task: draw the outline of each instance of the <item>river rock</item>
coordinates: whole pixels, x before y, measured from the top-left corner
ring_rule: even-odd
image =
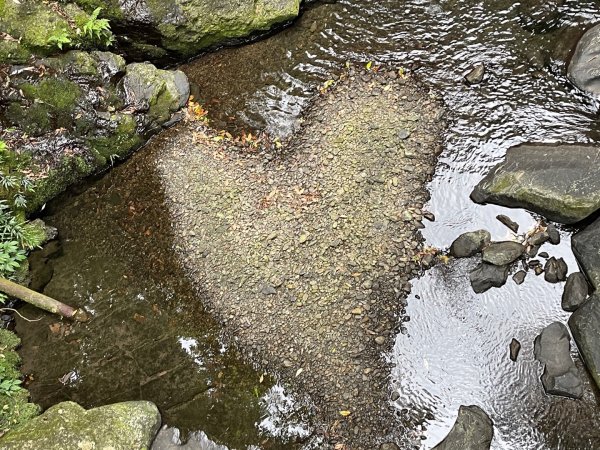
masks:
[[[204,432],[198,431],[190,433],[185,443],[182,442],[180,430],[177,428],[163,426],[155,438],[150,450],[228,450],[228,447],[216,443],[210,440]]]
[[[485,65],[481,63],[474,66],[465,76],[465,81],[470,85],[478,84],[482,82],[485,74]]]
[[[555,283],[565,281],[568,270],[568,268],[563,258],[557,259],[551,256],[546,262],[544,269],[544,276],[545,280],[551,283]]]
[[[559,395],[579,399],[583,394],[583,385],[578,371],[570,355],[570,337],[569,332],[566,326],[559,322],[555,322],[545,327],[541,334],[537,336],[534,342],[534,357],[544,365],[544,371],[541,377],[541,380],[545,390],[548,394]]]
[[[596,25],[587,31],[581,38],[577,44],[575,50],[568,67],[568,77],[576,86],[582,90],[595,95],[600,95],[600,62],[598,59],[598,50],[600,47],[600,25]]]
[[[510,358],[514,363],[517,359],[521,348],[521,345],[519,341],[514,338],[513,338],[509,346],[509,352]]]
[[[524,270],[520,270],[513,275],[513,281],[518,285],[522,284],[524,281],[526,276],[526,272]]]
[[[478,203],[492,203],[510,207],[525,208],[538,213],[554,221],[571,224],[581,221],[600,209],[600,163],[600,147],[580,145],[546,145],[524,144],[508,149],[504,162],[497,165],[480,181],[471,194],[471,198]]]
[[[523,255],[525,251],[525,247],[517,242],[509,241],[505,241],[501,242],[495,242],[486,247],[483,251],[482,256],[483,261],[498,266],[503,266],[513,262]]]
[[[460,406],[457,419],[453,427],[450,432],[443,441],[434,447],[433,450],[486,450],[490,448],[493,437],[493,422],[485,412],[477,406]]]
[[[589,292],[589,286],[585,277],[581,272],[576,272],[569,275],[566,282],[562,296],[561,305],[563,310],[570,312],[574,311],[583,304],[587,297]]]
[[[549,234],[545,231],[541,231],[534,234],[528,239],[528,243],[533,246],[539,246],[548,241],[550,238]]]
[[[595,290],[600,289],[600,219],[597,219],[583,230],[573,235],[571,240],[573,252],[583,272]]]
[[[161,417],[157,408],[153,403],[145,401],[133,401],[113,404],[86,410],[76,403],[68,401],[52,406],[40,416],[33,419],[21,427],[8,433],[0,439],[0,447],[4,450],[34,450],[95,449],[138,449],[149,448],[161,422]]]
[[[482,293],[493,287],[502,287],[506,282],[508,277],[509,267],[507,266],[500,266],[484,263],[480,263],[476,268],[471,271],[469,275],[472,288],[477,293]]]
[[[556,245],[560,244],[560,234],[558,230],[554,225],[550,224],[548,224],[546,228],[546,233],[548,234],[549,240],[551,244]]]
[[[514,221],[507,216],[502,214],[496,216],[497,220],[498,220],[512,231],[517,234],[519,228],[519,224]]]
[[[570,328],[582,358],[590,374],[600,389],[600,295],[594,294],[581,306],[572,314],[568,322]]]
[[[490,233],[484,229],[475,231],[463,233],[453,241],[450,247],[450,254],[455,257],[459,258],[472,256],[478,253],[486,246],[490,243],[491,237]]]

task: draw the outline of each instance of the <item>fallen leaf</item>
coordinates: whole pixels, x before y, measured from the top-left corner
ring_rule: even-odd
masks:
[[[303,371],[302,367],[301,369],[300,367],[296,372],[295,376],[298,377]]]
[[[134,320],[140,323],[146,322],[144,321],[146,320],[145,316],[141,315],[137,313],[135,313],[133,317]]]
[[[350,416],[351,412],[347,410],[341,410],[343,411],[339,411],[340,415],[342,415],[344,417]]]

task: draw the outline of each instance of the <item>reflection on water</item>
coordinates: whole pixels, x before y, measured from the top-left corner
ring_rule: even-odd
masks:
[[[490,229],[495,239],[508,238],[507,229],[494,218],[499,212],[511,216],[526,231],[538,219],[526,211],[475,205],[469,200],[470,191],[488,169],[503,157],[508,147],[524,142],[593,142],[599,140],[598,101],[577,91],[564,76],[570,51],[584,30],[600,20],[600,8],[596,0],[568,0],[558,9],[551,7],[547,22],[539,22],[543,2],[526,1],[422,0],[394,1],[343,0],[334,4],[321,4],[308,10],[292,27],[264,41],[207,55],[182,68],[198,86],[201,99],[206,104],[217,127],[264,128],[281,135],[290,135],[317,85],[341,70],[346,60],[371,60],[404,64],[424,82],[442,92],[451,123],[446,136],[446,147],[430,187],[432,198],[428,206],[438,219],[423,231],[429,245],[446,248],[459,233],[481,228]],[[530,273],[522,286],[516,286],[510,279],[505,287],[475,296],[468,283],[467,273],[474,261],[463,261],[434,269],[415,282],[408,305],[407,335],[399,335],[392,356],[398,367],[392,373],[392,388],[401,395],[395,404],[404,423],[424,423],[427,448],[441,440],[453,423],[459,404],[479,404],[496,421],[495,449],[590,449],[600,447],[598,398],[588,383],[583,401],[545,396],[538,378],[542,370],[532,357],[533,338],[553,320],[567,321],[568,315],[559,308],[562,285],[551,285]],[[562,245],[543,249],[553,256],[563,256],[572,272],[578,270],[569,247],[570,230],[564,228]],[[486,73],[483,84],[468,87],[461,79],[476,63],[485,63]],[[508,357],[508,345],[513,336],[522,343],[521,355],[515,364]]]

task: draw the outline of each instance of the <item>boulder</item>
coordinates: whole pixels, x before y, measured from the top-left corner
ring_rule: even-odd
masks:
[[[481,408],[474,406],[460,406],[457,419],[453,427],[450,432],[442,442],[435,446],[433,450],[486,450],[490,448],[493,437],[493,423],[487,414]]]
[[[597,219],[583,230],[573,235],[571,240],[573,252],[583,272],[595,290],[600,289],[600,219]]]
[[[482,293],[493,287],[502,287],[506,282],[508,277],[509,267],[507,266],[500,266],[484,263],[480,263],[476,268],[471,271],[469,275],[471,284],[475,293]]]
[[[271,29],[274,25],[292,20],[299,15],[300,0],[221,0],[217,2],[204,0],[166,0],[159,2],[147,0],[108,0],[101,2],[97,0],[72,0],[90,13],[96,6],[103,6],[102,16],[110,19],[113,29],[133,29],[137,30],[134,41],[124,37],[118,42],[128,51],[128,44],[149,57],[165,55],[165,50],[179,56],[188,57],[198,53],[207,47],[245,37],[252,33]]]
[[[495,242],[486,247],[483,251],[482,257],[483,261],[493,265],[502,266],[509,264],[521,257],[525,251],[525,247],[517,242],[509,241],[505,241],[501,242]]]
[[[492,203],[510,207],[525,208],[540,214],[551,220],[568,224],[576,223],[588,217],[600,208],[600,147],[580,145],[546,145],[524,144],[508,149],[504,163],[500,163],[487,174],[472,191],[471,198],[478,203]]]
[[[572,314],[568,322],[570,328],[579,351],[588,370],[599,389],[600,387],[600,295],[594,294],[581,306]]]
[[[568,269],[567,265],[563,258],[557,259],[551,256],[546,262],[544,269],[544,276],[545,280],[551,283],[555,283],[565,281]]]
[[[600,61],[598,57],[600,50],[600,25],[596,25],[588,30],[581,38],[578,42],[568,67],[568,78],[580,89],[595,95],[600,95]]]
[[[574,312],[579,306],[584,303],[588,296],[589,292],[589,286],[585,277],[580,271],[569,275],[566,282],[562,296],[561,305],[563,310],[570,312]]]
[[[160,426],[161,418],[159,411],[153,403],[145,401],[132,401],[113,404],[86,410],[76,403],[68,401],[53,406],[21,427],[8,433],[0,439],[0,447],[4,450],[35,450],[96,449],[131,450],[149,448]]]
[[[478,230],[476,231],[463,233],[453,241],[450,247],[450,254],[455,257],[459,258],[472,256],[478,253],[486,246],[490,243],[491,237],[490,233],[485,230]]]
[[[545,327],[541,334],[537,336],[534,342],[534,357],[544,365],[544,371],[541,377],[541,380],[545,390],[548,394],[558,395],[578,399],[583,395],[583,386],[581,378],[577,369],[570,355],[570,337],[569,332],[566,326],[559,322],[555,322]]]

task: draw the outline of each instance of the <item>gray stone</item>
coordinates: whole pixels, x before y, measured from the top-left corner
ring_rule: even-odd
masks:
[[[513,262],[523,255],[525,251],[525,247],[517,242],[507,241],[495,242],[486,247],[483,251],[482,258],[484,262],[499,266],[503,266]]]
[[[555,283],[565,281],[568,269],[568,268],[563,258],[557,259],[551,256],[546,262],[544,269],[544,276],[545,280],[551,283]]]
[[[537,246],[541,245],[549,240],[550,238],[549,234],[545,231],[541,231],[532,235],[528,240],[529,245]]]
[[[583,230],[577,233],[572,236],[572,249],[580,267],[595,290],[600,289],[600,219],[597,219]]]
[[[68,401],[54,405],[42,414],[17,429],[10,432],[0,439],[0,447],[4,450],[29,450],[104,449],[125,450],[149,448],[161,422],[160,412],[153,403],[145,401],[132,401],[113,404],[87,410],[73,402]]]
[[[560,234],[557,228],[553,225],[552,224],[548,224],[546,229],[546,233],[548,233],[550,243],[554,245],[558,245],[560,242]]]
[[[501,287],[506,283],[508,276],[509,269],[508,266],[498,266],[485,263],[481,263],[469,273],[470,280],[473,290],[477,293],[482,293],[493,287]]]
[[[524,144],[508,149],[504,163],[500,163],[488,173],[473,190],[471,197],[476,203],[493,203],[510,207],[525,208],[543,215],[551,220],[568,224],[576,223],[588,217],[600,208],[600,147],[580,145],[544,145]]]
[[[512,278],[514,282],[518,285],[522,284],[524,281],[526,276],[526,272],[523,270],[521,270],[514,274]]]
[[[509,351],[510,359],[514,362],[517,360],[519,352],[520,352],[521,346],[520,342],[514,338],[513,338],[509,346]]]
[[[396,444],[392,443],[383,443],[379,448],[379,450],[400,450],[400,449]]]
[[[485,450],[489,449],[493,438],[493,423],[487,414],[481,408],[474,406],[460,406],[457,419],[453,427],[450,432],[442,442],[435,446],[433,450]]]
[[[541,380],[545,390],[548,394],[558,395],[578,399],[583,395],[583,385],[578,371],[570,355],[570,337],[569,332],[566,326],[559,322],[555,322],[545,327],[541,334],[537,336],[534,342],[534,357],[544,365],[544,371],[541,377]]]
[[[458,258],[472,256],[478,253],[486,246],[490,243],[491,237],[490,233],[485,230],[476,230],[478,231],[468,232],[462,234],[452,242],[449,250],[451,255]]]
[[[581,272],[576,272],[569,275],[566,282],[562,296],[561,305],[563,310],[570,312],[574,311],[585,302],[589,292],[589,286],[585,277]]]
[[[582,358],[590,374],[600,389],[600,295],[594,294],[581,306],[572,314],[568,322],[572,334]]]
[[[482,82],[485,74],[485,67],[482,63],[474,66],[470,72],[465,75],[466,82],[470,85],[478,84]]]
[[[581,38],[577,44],[568,68],[568,77],[576,86],[582,90],[595,95],[600,95],[600,61],[598,57],[598,50],[600,47],[600,25],[596,25],[587,31]]]
[[[512,231],[517,234],[519,228],[519,224],[514,221],[507,216],[502,214],[496,216],[497,220],[498,220]]]
[[[182,443],[180,429],[163,426],[157,435],[152,445],[151,450],[228,450],[228,447],[216,443],[210,440],[203,431],[190,433],[186,443]]]

